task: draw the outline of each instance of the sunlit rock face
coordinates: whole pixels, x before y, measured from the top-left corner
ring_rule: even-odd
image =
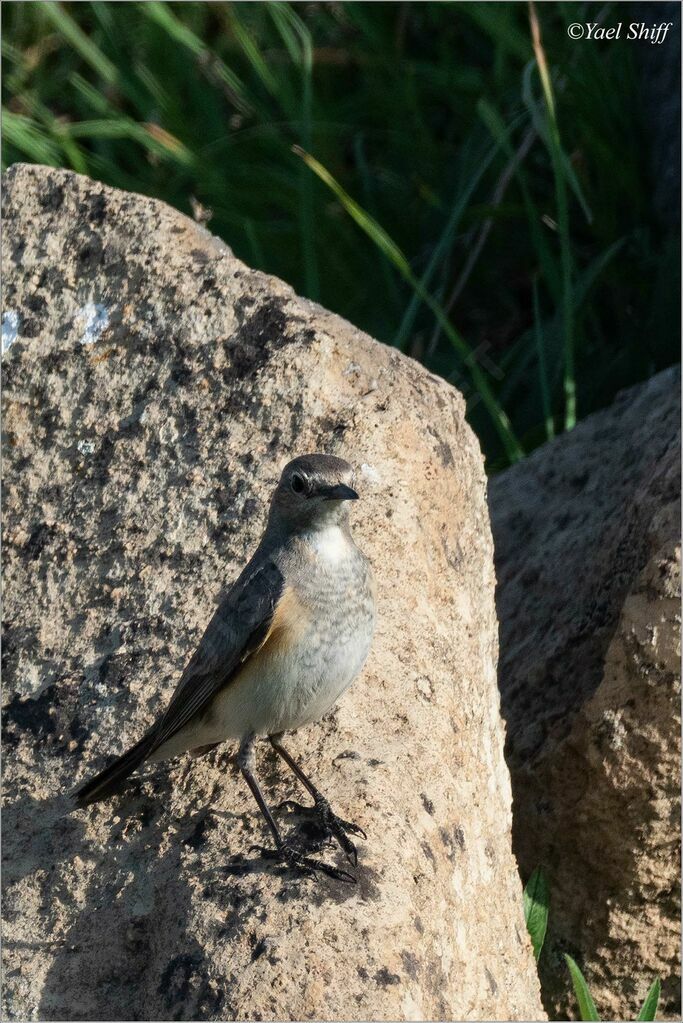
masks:
[[[14,311],[4,363],[4,612],[5,628],[4,993],[8,1017],[44,1019],[535,1019],[542,1016],[536,972],[523,921],[521,887],[510,847],[510,793],[496,680],[497,639],[492,549],[481,455],[457,391],[320,307],[299,299],[284,283],[248,269],[206,231],[157,201],[112,190],[67,172],[17,165],[6,174],[4,245],[6,307]],[[343,456],[358,468],[353,532],[373,563],[378,585],[378,628],[368,667],[328,718],[290,738],[289,747],[341,814],[365,828],[356,885],[299,879],[248,850],[267,837],[252,800],[230,762],[231,747],[147,770],[123,797],[64,818],[59,796],[137,738],[164,706],[224,587],[235,578],[263,529],[268,497],[285,460],[316,449]],[[302,794],[263,749],[257,764],[270,803]]]

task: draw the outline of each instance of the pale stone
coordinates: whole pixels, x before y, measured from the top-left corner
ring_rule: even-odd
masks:
[[[4,550],[5,679],[4,950],[24,973],[5,975],[7,1016],[48,1019],[532,1019],[542,1017],[536,971],[524,925],[521,887],[510,845],[510,791],[496,683],[497,634],[492,550],[482,458],[456,390],[275,280],[247,268],[202,228],[157,201],[112,190],[64,171],[16,165],[5,176],[5,299],[19,314],[18,333],[4,360],[4,519],[8,537],[30,536]],[[342,455],[356,464],[362,500],[354,507],[355,534],[375,566],[380,610],[376,641],[367,667],[330,717],[290,738],[289,746],[341,814],[366,828],[355,885],[295,877],[248,850],[268,837],[250,794],[229,761],[230,747],[152,769],[122,797],[61,819],[54,800],[137,738],[163,708],[224,587],[235,578],[263,529],[268,498],[284,460],[314,449]],[[263,747],[258,764],[270,802],[302,793]],[[39,681],[22,682],[22,657],[39,669]],[[95,309],[85,345],[82,309]],[[77,443],[87,437],[96,449],[83,459]],[[52,922],[59,914],[64,932],[53,941]]]

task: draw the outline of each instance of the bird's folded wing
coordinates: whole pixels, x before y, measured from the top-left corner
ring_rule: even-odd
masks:
[[[216,693],[233,679],[247,660],[262,647],[267,640],[285,590],[283,575],[273,561],[266,561],[250,573],[245,573],[229,591],[217,609],[206,630],[195,653],[185,669],[166,711],[159,723],[153,748],[157,748],[185,725],[208,705]]]

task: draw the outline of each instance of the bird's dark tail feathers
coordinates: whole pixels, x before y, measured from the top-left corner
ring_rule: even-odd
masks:
[[[138,742],[97,775],[73,792],[74,809],[80,809],[118,793],[124,786],[125,781],[136,768],[141,765],[151,751],[155,737],[155,732],[151,731]]]

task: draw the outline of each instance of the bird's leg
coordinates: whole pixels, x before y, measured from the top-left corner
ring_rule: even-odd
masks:
[[[357,852],[354,844],[348,836],[349,833],[366,838],[365,832],[356,824],[342,819],[333,812],[329,803],[294,760],[281,743],[281,734],[269,736],[271,744],[275,750],[283,759],[303,784],[314,800],[313,811],[324,834],[328,837],[336,839],[349,860],[355,867],[357,863]],[[289,805],[305,811],[310,810],[288,799],[283,805]]]
[[[327,864],[320,860],[307,857],[293,848],[281,835],[262,793],[254,773],[254,735],[249,735],[241,741],[237,757],[237,763],[271,831],[276,848],[253,846],[266,858],[275,859],[305,874],[312,875],[317,871],[339,880],[355,882],[354,878],[347,872]]]

